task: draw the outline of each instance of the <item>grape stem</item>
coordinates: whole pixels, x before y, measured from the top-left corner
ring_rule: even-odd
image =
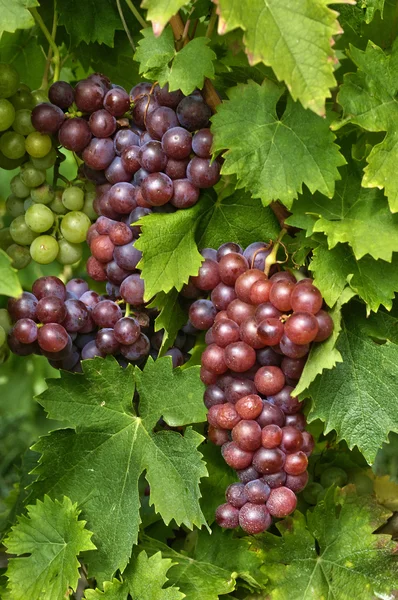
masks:
[[[131,308],[129,303],[126,303],[125,308],[125,312],[124,317],[128,317],[130,314],[130,312]]]
[[[52,61],[54,66],[53,82],[59,81],[60,71],[60,55],[58,47],[55,42],[53,38],[47,28],[42,18],[39,14],[36,8],[30,8],[29,10],[38,25],[42,31],[48,42],[53,53],[53,57]]]
[[[281,242],[282,239],[287,232],[286,228],[281,230],[281,231],[270,253],[266,258],[264,272],[268,277],[271,266],[281,261],[277,261],[277,253],[279,249],[280,245],[281,245],[286,249],[284,245]]]
[[[215,5],[214,4],[211,14],[205,35],[206,37],[211,38],[217,19],[217,6]]]
[[[40,89],[46,91],[48,86],[48,78],[51,62],[53,55],[53,51],[50,45],[48,52],[45,67],[41,84]],[[57,5],[57,0],[54,0],[54,6],[53,23],[51,36],[54,41],[56,39],[56,35],[58,20]]]
[[[130,0],[125,0],[127,5],[132,13],[143,28],[145,28],[149,26],[149,25],[143,18]]]
[[[126,21],[124,15],[121,5],[120,0],[116,0],[116,3],[119,14],[121,20],[127,37],[132,48],[133,52],[135,52],[136,48],[135,49],[135,44],[130,32]]]

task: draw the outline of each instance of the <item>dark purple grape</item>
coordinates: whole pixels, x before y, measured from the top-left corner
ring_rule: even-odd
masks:
[[[77,334],[76,338],[74,342],[75,346],[79,349],[82,349],[89,342],[95,340],[97,333],[95,332],[89,332],[91,333],[81,334],[82,333]]]
[[[30,344],[24,344],[18,341],[14,334],[14,327],[9,332],[7,338],[7,344],[11,352],[20,356],[27,356],[33,354],[40,354],[40,349],[37,342]]]
[[[106,272],[109,282],[115,286],[120,286],[123,281],[132,273],[126,270],[119,267],[115,260],[111,260],[113,261],[108,262],[106,266]],[[118,289],[118,294],[116,295],[120,295],[120,289]]]
[[[189,157],[192,150],[192,135],[185,129],[181,127],[173,127],[164,133],[161,143],[163,150],[169,158],[180,160]]]
[[[229,286],[222,282],[220,282],[214,289],[211,294],[211,300],[218,310],[226,310],[231,302],[236,298],[236,294],[233,286]]]
[[[162,149],[162,145],[157,141],[152,141],[147,143],[140,147],[139,156],[139,160],[142,168],[146,170],[151,173],[163,171],[166,166],[167,162],[167,157]]]
[[[201,299],[196,301],[190,306],[189,313],[189,319],[196,329],[203,330],[207,330],[213,325],[214,321],[217,311],[212,302],[208,300]]]
[[[133,239],[133,235],[132,230],[126,223],[122,222],[115,222],[110,228],[109,233],[109,237],[113,244],[119,246],[124,245],[130,243]]]
[[[232,404],[236,404],[241,398],[246,397],[252,395],[256,395],[256,389],[253,381],[243,377],[234,379],[225,386],[225,392],[226,400]]]
[[[248,498],[245,489],[245,485],[242,483],[233,483],[227,487],[225,495],[226,499],[230,504],[236,508],[241,508],[248,500]]]
[[[132,274],[123,281],[120,287],[120,293],[125,302],[130,304],[134,306],[140,305],[144,303],[144,282],[141,278],[139,274]]]
[[[152,210],[149,208],[138,207],[133,210],[130,214],[126,223],[129,224],[134,238],[137,238],[141,232],[141,227],[138,225],[132,227],[131,224],[135,223],[140,219],[145,216],[152,213]]]
[[[104,91],[105,92],[112,88],[112,85],[110,80],[108,77],[101,73],[96,72],[91,74],[87,77],[87,80],[95,83],[101,87]]]
[[[129,271],[134,270],[137,266],[142,257],[142,253],[132,244],[130,243],[125,245],[115,247],[114,254],[113,252],[114,259],[118,265],[120,267]]]
[[[28,292],[23,292],[22,295],[17,298],[10,298],[7,305],[8,311],[13,322],[23,318],[28,318],[36,321],[36,313],[38,302],[36,296]]]
[[[217,259],[218,261],[224,256],[231,253],[243,254],[243,252],[241,246],[237,244],[232,242],[228,242],[228,243],[223,244],[218,248],[217,253]]]
[[[297,380],[299,379],[303,371],[306,362],[306,358],[301,358],[293,359],[295,358],[284,357],[282,361],[281,366],[286,378]]]
[[[204,128],[197,131],[193,137],[192,142],[192,148],[194,152],[198,157],[207,159],[211,157],[211,148],[213,140],[213,136],[209,128]]]
[[[170,92],[167,84],[161,88],[158,86],[155,87],[154,94],[157,101],[160,106],[166,106],[175,109],[183,98],[184,97],[183,93],[179,90],[174,91]]]
[[[301,413],[296,413],[294,414],[285,416],[285,425],[287,426],[291,426],[300,431],[300,432],[304,432],[304,431],[306,427],[306,420],[305,416]]]
[[[114,330],[111,328],[102,328],[97,334],[96,339],[96,343],[97,347],[102,353],[106,355],[110,354],[112,355],[118,353],[119,349],[119,343],[116,338],[114,334]]]
[[[42,134],[56,134],[65,120],[65,116],[62,110],[56,105],[49,103],[41,103],[34,108],[31,115],[31,119],[33,127]]]
[[[189,162],[187,169],[187,177],[191,182],[192,184],[201,189],[213,187],[220,179],[220,163],[216,160],[212,162],[208,159],[195,157]]]
[[[122,182],[130,182],[131,178],[131,172],[127,171],[123,166],[121,158],[117,155],[105,171],[105,176],[107,180],[112,184],[116,184]]]
[[[93,138],[85,148],[82,153],[82,157],[85,163],[91,168],[95,170],[105,170],[111,163],[115,156],[113,141],[111,138]]]
[[[133,181],[134,185],[139,186],[140,186],[149,174],[149,172],[142,168],[140,168],[134,175]]]
[[[133,145],[126,148],[122,151],[121,158],[122,164],[124,169],[132,174],[137,172],[140,168],[139,156],[140,148],[138,145]]]
[[[84,293],[89,290],[89,288],[88,284],[85,280],[78,278],[74,278],[69,281],[66,285],[66,290],[75,294],[77,298],[81,298],[79,297]]]
[[[110,300],[105,300],[98,303],[94,308],[91,313],[93,319],[96,324],[100,327],[113,328],[116,323],[122,316],[122,311],[120,307],[114,302]]]
[[[275,424],[281,427],[284,425],[285,419],[284,414],[280,408],[266,401],[264,401],[262,410],[260,415],[258,416],[257,421],[262,428],[268,426],[266,425]]]
[[[103,104],[104,108],[112,115],[115,117],[121,117],[129,110],[130,106],[130,102],[128,94],[123,88],[120,87],[109,90],[104,97]]]
[[[292,396],[291,393],[294,388],[286,385],[277,393],[273,395],[269,395],[268,400],[271,403],[275,406],[277,406],[286,414],[293,414],[299,411],[302,406],[297,397]]]
[[[129,345],[121,345],[121,352],[124,357],[128,360],[133,362],[138,361],[149,354],[150,348],[150,342],[148,338],[145,334],[141,333],[137,340],[133,344]]]
[[[270,495],[271,489],[268,485],[260,479],[256,479],[249,482],[245,485],[245,490],[246,496],[249,502],[256,504],[265,504]]]
[[[314,314],[314,315],[318,313],[322,307],[323,301],[321,294],[316,287],[308,283],[296,284],[291,295],[291,305],[294,312],[308,312]]]
[[[295,510],[297,503],[297,497],[291,489],[282,486],[272,490],[269,498],[267,502],[266,506],[270,514],[275,517],[281,518],[285,517],[290,514]]]
[[[299,451],[302,447],[303,443],[303,437],[300,431],[293,426],[289,425],[285,425],[281,430],[281,441],[280,446],[283,451],[287,453],[295,452]]]
[[[286,484],[285,482],[286,487],[290,489],[296,494],[302,491],[306,487],[308,480],[308,472],[306,471],[298,475],[288,475],[286,479]]]
[[[62,125],[59,131],[59,142],[65,148],[74,152],[81,152],[87,147],[91,140],[92,136],[88,123],[82,118],[73,118],[65,121]]]
[[[177,116],[179,123],[189,131],[195,131],[207,127],[211,116],[211,110],[205,103],[202,98],[195,95],[189,95],[181,100],[176,109]]]
[[[284,465],[285,461],[285,454],[278,448],[268,449],[261,447],[254,453],[253,460],[253,465],[258,472],[262,474],[275,473],[281,470]]]
[[[224,392],[216,385],[209,385],[206,389],[204,396],[204,403],[208,410],[211,406],[224,403],[226,401]]]
[[[307,355],[309,351],[309,344],[296,344],[291,341],[287,336],[288,335],[283,335],[280,341],[279,346],[282,353],[286,356],[290,358],[295,358],[293,359],[301,358]]]
[[[242,373],[252,368],[256,360],[256,354],[253,348],[244,342],[239,341],[229,344],[225,349],[225,363],[229,369],[235,372]]]
[[[180,349],[173,347],[171,348],[165,352],[164,356],[170,356],[172,359],[172,367],[175,368],[182,366],[184,363],[184,356]]]
[[[241,420],[232,428],[232,440],[238,444],[241,449],[249,451],[255,451],[261,446],[262,433],[261,428],[257,422],[253,420]]]
[[[258,325],[257,332],[259,337],[263,344],[269,346],[273,346],[279,343],[283,335],[284,331],[284,326],[282,322],[277,318],[267,318],[257,323]]]
[[[146,129],[153,139],[161,140],[166,131],[170,129],[178,126],[178,120],[175,111],[168,107],[160,106],[148,114],[146,118]]]
[[[168,177],[173,180],[184,179],[186,178],[186,170],[189,163],[189,158],[180,160],[169,158],[166,166],[165,173]]]
[[[265,267],[265,261],[267,257],[271,251],[271,247],[267,248],[267,244],[260,242],[254,242],[247,247],[244,251],[243,254],[248,261],[251,268],[255,268],[264,271]]]
[[[108,193],[109,202],[113,210],[121,214],[129,214],[137,206],[136,199],[136,192],[134,186],[130,183],[124,182],[120,182],[112,186]]]
[[[42,323],[61,323],[65,319],[67,312],[64,301],[59,298],[55,296],[49,296],[41,299],[37,305],[36,312],[37,320]]]
[[[139,140],[139,145],[140,147],[151,141],[155,141],[147,131],[143,131],[140,135]]]
[[[246,533],[253,534],[261,533],[267,530],[271,524],[272,520],[267,508],[263,505],[247,502],[239,511],[239,524]]]
[[[114,137],[114,147],[116,155],[121,156],[124,150],[132,146],[139,146],[139,137],[136,132],[127,128],[118,130]]]
[[[236,281],[240,275],[244,273],[249,267],[247,260],[240,254],[236,253],[230,253],[226,255],[221,257],[218,262],[219,266],[219,271],[221,279],[225,284],[230,286],[234,286]]]
[[[236,470],[241,470],[249,467],[252,462],[253,456],[253,452],[246,451],[241,449],[235,442],[228,442],[222,446],[222,454],[225,461],[229,466]],[[223,407],[224,405],[220,405]]]
[[[53,360],[49,359],[49,363],[53,368],[65,370],[70,371],[74,371],[74,369],[80,360],[80,352],[74,351],[63,359],[59,360]]]
[[[13,328],[13,335],[17,341],[23,344],[32,344],[37,340],[38,330],[36,323],[32,319],[24,318],[17,321]]]
[[[203,248],[200,252],[203,257],[203,258],[212,260],[216,262],[217,262],[217,252],[215,249],[211,248]]]
[[[89,319],[89,314],[87,308],[85,304],[79,300],[70,299],[65,301],[66,316],[62,324],[68,332],[76,332],[83,328],[87,323]]]
[[[262,366],[280,366],[282,359],[281,355],[276,353],[272,348],[268,347],[256,351],[257,358],[257,362]]]
[[[88,79],[82,80],[75,86],[75,102],[78,109],[83,112],[91,113],[102,108],[103,107],[104,91],[103,87],[93,79]]]
[[[151,91],[152,87],[152,84],[148,82],[141,82],[137,84],[130,90],[129,95],[131,103],[132,102],[136,102],[141,96],[146,95],[148,96]]]
[[[70,339],[66,330],[62,325],[55,323],[50,323],[48,324],[44,324],[38,331],[38,342],[41,349],[46,352],[53,353],[57,353],[66,348]]]
[[[146,126],[146,122],[149,114],[156,109],[160,107],[154,97],[145,96],[136,100],[132,112],[133,117],[135,124],[143,130]]]
[[[224,319],[214,323],[212,328],[213,342],[224,348],[231,343],[236,342],[240,340],[239,326],[233,321],[229,319]]]
[[[239,299],[245,302],[250,302],[250,293],[253,286],[257,281],[266,281],[266,276],[262,270],[250,268],[245,272],[240,275],[237,279],[235,283],[235,290],[237,295]]]
[[[237,474],[240,481],[245,484],[253,480],[258,479],[259,475],[258,471],[252,466],[252,465],[248,467],[237,471]]]
[[[287,337],[295,344],[301,345],[308,344],[316,338],[319,328],[317,319],[313,314],[306,312],[295,312],[285,321],[285,332]]]
[[[82,360],[91,359],[95,358],[96,357],[103,357],[105,356],[99,349],[96,344],[95,340],[89,342],[84,346],[82,350],[81,355]]]
[[[109,298],[110,299],[114,301],[120,298],[120,286],[111,282],[112,281],[108,281],[106,284],[106,293]]]
[[[274,473],[264,474],[261,478],[262,481],[268,485],[272,489],[278,488],[284,485],[287,477],[285,471],[280,471],[276,473]]]
[[[74,100],[74,91],[71,85],[64,81],[57,81],[51,85],[48,91],[48,96],[51,103],[57,106],[62,109],[67,109],[73,104]]]
[[[107,110],[101,109],[96,111],[91,114],[88,122],[91,132],[95,137],[100,138],[106,138],[112,136],[116,129],[117,124],[115,119]]]
[[[174,191],[173,196],[170,201],[173,206],[179,209],[185,209],[195,205],[199,198],[199,189],[192,184],[188,179],[176,179],[173,183],[174,187]]]
[[[314,340],[315,342],[319,342],[323,341],[329,337],[333,331],[334,327],[333,321],[329,314],[325,310],[321,310],[314,315],[318,323],[318,332]]]
[[[91,182],[96,184],[97,186],[102,185],[107,183],[107,180],[103,171],[94,170],[89,167],[85,164],[83,166],[83,171],[85,178],[86,178]],[[94,204],[94,209],[97,214],[100,214],[96,207],[96,204]]]
[[[215,517],[217,524],[221,527],[225,529],[233,529],[239,527],[239,510],[230,504],[226,503],[219,506],[216,510]]]
[[[153,206],[160,206],[170,201],[173,195],[173,182],[166,174],[158,172],[160,173],[152,173],[147,176],[142,183],[141,189],[144,199]]]
[[[66,300],[66,288],[63,282],[58,278],[54,276],[45,276],[40,278],[35,281],[32,287],[32,291],[34,295],[39,300],[47,296],[56,296],[62,300]]]
[[[130,345],[136,342],[140,335],[140,326],[137,320],[132,317],[123,317],[116,322],[114,326],[114,332],[116,340],[121,344],[126,345]]]
[[[88,307],[92,309],[93,308],[101,301],[101,298],[97,292],[92,291],[88,291],[83,293],[81,297],[79,298],[81,302],[82,302]]]

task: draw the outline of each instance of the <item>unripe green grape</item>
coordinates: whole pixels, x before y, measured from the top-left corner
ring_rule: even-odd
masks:
[[[83,248],[81,244],[74,244],[69,242],[64,238],[58,241],[59,247],[59,251],[57,257],[57,261],[64,265],[70,265],[80,261],[83,255]]]
[[[30,247],[30,252],[32,259],[36,262],[40,264],[48,264],[54,261],[58,254],[59,250],[59,246],[57,240],[53,237],[49,235],[43,235],[36,238],[33,242]]]
[[[0,312],[0,325],[5,331],[7,335],[12,328],[13,324],[10,316],[7,309],[1,307]]]
[[[55,216],[51,209],[46,206],[42,204],[33,204],[26,212],[25,217],[25,221],[31,230],[37,233],[42,233],[49,230],[53,225]]]
[[[50,151],[52,147],[52,141],[50,136],[46,134],[42,134],[36,131],[31,133],[26,137],[25,142],[25,146],[26,150],[30,156],[37,158],[41,158],[47,155]]]
[[[31,197],[33,202],[36,203],[48,205],[53,201],[55,196],[53,188],[46,182],[39,186],[31,190]]]
[[[25,139],[22,135],[12,131],[10,131],[3,134],[0,139],[0,149],[4,155],[8,158],[13,159],[17,159],[22,158],[25,154]]]
[[[3,327],[0,324],[0,348],[5,345],[7,337],[6,333]]]
[[[98,216],[94,209],[93,204],[94,201],[96,197],[96,192],[94,191],[86,191],[84,199],[84,202],[83,211],[89,218],[92,221],[96,220]]]
[[[4,227],[6,228],[0,229],[0,247],[2,250],[6,250],[13,242],[14,241],[11,235],[9,227]]]
[[[16,112],[14,121],[12,125],[13,130],[22,135],[26,136],[35,131],[31,121],[31,111],[27,109],[21,109]]]
[[[349,482],[355,484],[357,492],[360,494],[369,494],[373,493],[373,486],[374,488],[373,481],[360,469],[355,469],[349,472]]]
[[[348,476],[346,472],[342,469],[338,467],[329,467],[323,471],[320,478],[320,482],[322,486],[326,488],[332,485],[336,485],[340,487],[344,486],[348,480]]]
[[[313,482],[308,484],[304,490],[303,489],[302,495],[303,499],[310,505],[316,505],[318,500],[319,495],[324,489],[321,484],[317,482]]]
[[[13,123],[15,116],[15,110],[12,104],[8,100],[4,99],[0,99],[0,131],[6,131]]]
[[[7,98],[11,96],[17,92],[19,86],[20,80],[19,74],[13,66],[9,64],[4,63],[0,63],[0,98]]]
[[[21,169],[20,177],[22,181],[27,187],[31,188],[35,188],[43,184],[46,179],[46,172],[42,170],[36,168],[31,162],[26,162]]]
[[[24,206],[24,200],[19,198],[12,194],[7,198],[5,205],[7,213],[14,218],[24,214],[25,211]]]
[[[55,193],[55,197],[53,201],[51,202],[49,206],[53,212],[59,215],[63,215],[67,214],[68,211],[62,202],[62,196],[63,190],[56,190]]]
[[[13,220],[10,225],[10,233],[13,241],[20,245],[30,245],[34,240],[37,236],[37,233],[33,232],[28,226],[25,221],[25,217],[21,215]]]
[[[7,158],[0,150],[0,168],[9,171],[14,170],[23,164],[25,160],[25,155],[22,157],[18,159],[11,159]]]
[[[64,190],[62,197],[62,201],[64,205],[68,210],[73,211],[79,211],[83,208],[84,204],[84,191],[80,188],[76,186],[70,186]]]
[[[35,106],[41,103],[49,101],[48,96],[44,90],[42,90],[38,89],[31,92]]]
[[[39,169],[44,170],[50,169],[55,163],[57,158],[57,154],[55,149],[53,148],[52,147],[48,154],[41,158],[31,157],[31,160],[34,166]]]
[[[10,188],[12,193],[17,197],[23,199],[27,198],[30,194],[30,190],[22,181],[19,174],[13,177],[10,183]]]
[[[24,200],[24,210],[25,212],[34,204],[32,199],[33,198],[29,197]]]
[[[85,241],[87,232],[91,224],[91,222],[87,215],[79,211],[73,211],[68,213],[63,217],[60,229],[62,234],[67,241],[74,243],[80,243]]]
[[[12,104],[17,111],[21,109],[33,109],[34,105],[34,100],[32,94],[29,90],[23,89],[21,85],[16,93],[12,95],[9,99]]]
[[[15,269],[20,270],[28,266],[31,261],[30,253],[28,248],[17,244],[12,244],[7,250],[7,254],[12,260],[12,265]]]

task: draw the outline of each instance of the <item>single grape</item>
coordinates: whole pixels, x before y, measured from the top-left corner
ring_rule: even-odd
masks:
[[[247,502],[239,511],[239,524],[246,533],[253,534],[261,533],[267,530],[271,524],[272,520],[267,508],[263,505]]]
[[[82,360],[92,359],[96,357],[104,357],[104,355],[99,349],[97,346],[95,341],[94,340],[89,342],[84,346],[82,350],[81,355]]]
[[[116,156],[111,163],[105,170],[105,176],[107,180],[112,184],[123,182],[130,182],[131,178],[131,172],[126,170],[123,165],[120,157]]]
[[[62,196],[62,201],[64,205],[68,210],[73,211],[79,211],[83,208],[84,204],[84,191],[80,188],[76,186],[71,186],[64,189]]]
[[[225,403],[220,405],[213,405],[213,411],[211,411],[215,413],[215,423],[219,428],[231,430],[240,422],[240,418],[236,411],[234,406],[229,403]],[[210,421],[209,419],[209,423],[214,424]],[[217,410],[214,409],[217,407]]]
[[[89,319],[89,313],[87,308],[84,303],[77,299],[67,299],[65,302],[66,316],[62,324],[68,332],[76,332],[84,328],[87,323]]]
[[[282,518],[287,516],[292,513],[295,509],[297,504],[297,497],[293,491],[286,487],[282,486],[272,490],[268,500],[266,506],[270,514],[275,517]]]
[[[298,475],[287,475],[286,479],[285,486],[292,490],[296,494],[302,491],[306,487],[308,480],[309,476],[307,471],[305,471]]]
[[[221,280],[227,285],[233,286],[240,275],[244,273],[249,267],[247,260],[240,254],[236,253],[229,253],[219,259],[219,271]]]
[[[297,412],[301,409],[301,404],[297,397],[292,396],[293,387],[286,385],[278,392],[273,395],[269,395],[268,399],[274,406],[278,406],[285,414],[293,414]]]
[[[306,312],[314,314],[318,313],[322,307],[323,301],[321,294],[316,287],[307,283],[302,284],[296,284],[291,296],[291,306],[294,312]]]
[[[212,302],[208,300],[200,299],[195,302],[190,306],[189,313],[189,319],[196,329],[203,330],[207,330],[213,325],[214,321],[217,311]]]
[[[328,313],[322,309],[314,315],[318,323],[318,332],[314,340],[315,342],[319,342],[323,341],[329,337],[333,331],[334,327],[334,323],[332,319]]]
[[[142,257],[142,253],[132,244],[129,243],[122,246],[115,247],[114,254],[114,259],[118,266],[124,269],[132,271],[136,268],[138,264]]]
[[[228,465],[234,469],[239,470],[249,467],[252,461],[253,457],[253,452],[246,451],[241,449],[235,442],[228,442],[222,446],[222,454],[225,461]]]
[[[49,235],[43,235],[34,239],[30,247],[30,253],[33,260],[39,264],[48,264],[52,262],[57,258],[59,251],[59,247],[58,243],[56,239]]]
[[[112,89],[107,92],[104,98],[103,103],[104,108],[112,115],[115,117],[121,117],[129,110],[130,104],[129,96],[127,92],[121,87],[117,87]]]
[[[6,210],[7,214],[14,218],[23,215],[25,212],[24,204],[24,200],[19,198],[12,194],[7,199],[5,205]]]
[[[242,341],[229,344],[225,349],[225,363],[230,370],[241,373],[250,369],[255,364],[256,358],[255,350],[250,346]]]
[[[90,219],[83,212],[77,211],[73,211],[68,213],[63,217],[60,228],[62,234],[68,242],[77,244],[85,241],[87,232],[91,224]]]
[[[217,309],[221,311],[226,310],[232,301],[236,299],[236,294],[234,289],[232,286],[228,286],[224,283],[220,282],[213,290],[211,294],[211,300]]]
[[[144,303],[144,292],[145,292],[143,279],[141,278],[139,274],[132,274],[123,281],[120,287],[120,293],[125,302],[130,304],[134,306],[140,305]]]
[[[205,103],[202,98],[192,94],[182,99],[178,105],[176,111],[179,123],[185,128],[190,131],[195,131],[208,126],[209,121],[211,114],[211,110]]]
[[[51,85],[48,91],[49,100],[53,104],[63,109],[67,109],[73,104],[74,100],[74,91],[71,85],[66,82],[62,81],[57,81]]]
[[[155,109],[148,114],[146,118],[146,128],[151,137],[157,140],[161,140],[163,136],[169,129],[177,127],[179,123],[175,111],[168,107],[162,106]]]
[[[281,442],[282,438],[282,430],[277,424],[271,424],[264,427],[261,432],[261,443],[263,447],[268,449],[271,448],[275,448],[279,446]],[[284,450],[286,448],[281,448]]]
[[[28,226],[25,221],[24,215],[20,215],[11,222],[9,232],[11,237],[13,241],[19,245],[27,246],[31,245],[34,240],[37,236]]]
[[[64,301],[56,296],[45,296],[38,302],[36,310],[37,319],[42,323],[61,323],[65,318],[67,313]]]
[[[8,131],[1,136],[0,141],[0,150],[6,158],[14,160],[24,157],[25,153],[25,140],[24,136],[13,131]]]
[[[189,162],[187,169],[187,177],[192,184],[201,189],[213,187],[220,179],[220,163],[216,160],[212,162],[208,159],[195,157]]]
[[[274,448],[270,449],[261,447],[254,453],[253,460],[253,465],[258,472],[262,474],[266,474],[275,473],[281,470],[284,465],[285,461],[285,454],[278,448]]]
[[[262,438],[262,432],[261,428],[257,422],[253,420],[241,420],[232,428],[232,440],[238,444],[238,446],[244,450],[252,451],[256,450],[260,447]]]
[[[12,125],[13,130],[19,134],[24,135],[22,136],[27,136],[35,131],[31,121],[31,111],[27,109],[22,109],[17,111],[16,112],[14,121]]]
[[[36,324],[33,320],[24,318],[17,321],[13,329],[13,334],[16,339],[21,343],[26,344],[31,344],[37,340],[38,334],[38,329]]]
[[[110,114],[107,110],[101,109],[96,111],[91,114],[89,119],[88,124],[92,134],[97,138],[104,138],[111,137],[116,130],[117,124],[115,117]]]
[[[260,479],[255,479],[245,484],[245,490],[248,501],[254,504],[265,504],[270,495],[271,489],[268,485]]]
[[[108,137],[109,138],[93,138],[83,150],[82,157],[87,166],[95,170],[102,170],[107,168],[111,163],[115,157],[115,153],[112,139]]]
[[[161,206],[171,200],[173,193],[173,182],[166,174],[158,172],[160,173],[152,173],[147,176],[142,183],[141,189],[143,197],[150,205],[157,206]]]
[[[20,175],[16,175],[11,179],[10,183],[10,187],[12,194],[14,194],[17,198],[24,199],[28,198],[30,194],[30,190],[22,181],[20,177]]]
[[[55,198],[55,193],[52,187],[48,183],[43,183],[43,184],[31,190],[31,198],[34,203],[47,205],[52,203]]]
[[[124,182],[120,182],[113,185],[110,189],[108,193],[109,202],[112,209],[118,213],[123,214],[129,214],[137,206],[136,197],[136,191],[134,187],[131,183]]]
[[[13,244],[8,247],[6,251],[8,255],[12,261],[12,267],[19,270],[25,268],[31,262],[31,258],[30,254],[29,249],[23,246],[17,244]]]
[[[113,328],[103,328],[97,333],[96,340],[96,344],[98,349],[105,355],[110,354],[112,355],[118,353],[119,349],[119,343],[116,338],[114,332]]]
[[[137,320],[131,317],[123,317],[115,323],[114,328],[114,332],[116,340],[121,344],[126,345],[130,345],[136,342],[140,335],[140,328],[139,324]]]
[[[159,105],[164,106],[170,107],[175,109],[184,96],[182,92],[178,90],[171,92],[169,90],[168,84],[161,88],[158,86],[156,86],[154,92],[155,98],[159,104]]]
[[[123,345],[121,347],[121,353],[127,360],[135,362],[140,360],[148,355],[150,350],[150,342],[148,338],[145,334],[141,333],[137,341],[132,344],[127,346]]]
[[[202,365],[206,370],[217,375],[221,375],[227,371],[227,366],[225,362],[225,354],[224,349],[220,347],[215,344],[210,344],[204,351],[202,355]],[[212,380],[210,383],[214,383]]]
[[[23,165],[20,173],[21,181],[29,188],[35,188],[42,185],[46,179],[46,174],[45,170],[42,170],[35,167],[32,162],[28,162]]]
[[[53,353],[62,351],[67,345],[70,339],[68,333],[62,325],[55,323],[50,323],[42,326],[38,331],[38,342],[41,349],[47,352]]]
[[[225,496],[228,503],[236,508],[240,508],[248,501],[248,497],[245,490],[245,485],[242,483],[233,483],[227,487]]]
[[[295,344],[301,345],[310,343],[316,338],[319,328],[317,319],[313,314],[306,312],[294,312],[287,320],[285,324],[285,332],[287,337]],[[279,339],[276,343],[279,343]]]
[[[258,479],[260,475],[253,466],[249,466],[249,467],[237,471],[237,474],[240,481],[245,484],[253,480]]]
[[[141,166],[139,160],[140,147],[137,145],[133,145],[126,148],[122,151],[121,158],[121,162],[124,169],[132,174],[138,172]]]
[[[180,160],[188,157],[192,150],[192,135],[185,129],[181,127],[173,127],[164,133],[161,143],[163,150],[169,158]]]
[[[0,63],[0,98],[7,98],[15,94],[18,88],[20,83],[20,79],[19,75],[17,71],[11,64],[5,63]]]
[[[269,317],[259,322],[257,331],[260,339],[263,343],[268,346],[272,346],[277,345],[280,341],[284,333],[284,326],[282,322],[277,318],[273,317]]]
[[[65,120],[65,115],[61,109],[53,104],[46,102],[39,104],[33,109],[31,117],[32,123],[35,129],[42,134],[56,134]]]
[[[166,166],[165,173],[170,179],[174,180],[185,179],[186,177],[186,170],[189,163],[189,158],[180,160],[169,158]]]
[[[290,358],[294,358],[295,359],[304,357],[308,354],[309,350],[309,344],[296,344],[289,339],[287,335],[283,335],[280,341],[279,346],[282,353],[286,356]]]
[[[105,300],[97,304],[92,311],[92,317],[95,323],[100,327],[113,328],[117,321],[122,318],[122,312],[120,307],[116,303],[109,300]]]
[[[192,142],[192,148],[194,152],[198,157],[203,158],[211,158],[211,149],[213,138],[211,131],[207,128],[198,130],[193,137]]]
[[[308,459],[305,453],[301,451],[297,451],[299,452],[288,454],[286,457],[284,468],[285,472],[289,475],[298,475],[302,473],[307,469],[308,463]]]
[[[52,147],[52,141],[50,135],[40,133],[36,131],[29,134],[25,140],[25,148],[29,155],[35,158],[42,158],[46,156],[50,151]]]
[[[57,277],[53,276],[45,276],[41,277],[34,282],[32,287],[32,291],[35,297],[39,300],[45,297],[52,296],[56,296],[65,302],[66,296],[66,287],[64,283]]]
[[[124,150],[133,146],[138,146],[139,142],[139,137],[137,133],[131,129],[127,129],[123,128],[118,131],[117,132],[114,137],[114,148],[117,155],[121,156]]]
[[[20,319],[26,318],[34,320],[36,319],[36,312],[38,301],[34,294],[27,292],[23,292],[22,295],[17,298],[9,298],[7,307],[11,318],[14,322]],[[4,326],[2,321],[2,326]]]
[[[140,98],[137,97],[134,101],[134,106],[132,111],[133,119],[135,123],[139,128],[144,129],[146,126],[146,122],[148,117],[150,113],[159,107],[158,103],[154,97],[147,95]]]
[[[65,148],[74,152],[81,152],[87,147],[90,142],[92,135],[88,124],[84,119],[76,117],[76,118],[69,119],[63,123],[59,131],[59,142]]]
[[[54,214],[49,207],[42,204],[33,204],[26,212],[25,217],[25,221],[29,228],[33,231],[37,233],[42,233],[46,231],[51,228],[54,222]]]
[[[87,78],[87,79],[79,81],[75,88],[74,98],[76,105],[80,111],[91,113],[102,108],[105,94],[103,87],[98,83],[95,80]]]
[[[240,511],[229,503],[226,503],[219,506],[216,510],[215,517],[217,524],[221,527],[225,529],[233,529],[239,527],[239,517]]]
[[[16,114],[16,112],[12,104],[7,100],[3,98],[0,98],[0,131],[5,131],[11,127],[14,121]]]

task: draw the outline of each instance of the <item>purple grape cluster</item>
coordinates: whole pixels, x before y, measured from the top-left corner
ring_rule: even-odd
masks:
[[[252,244],[244,251],[235,243],[226,243],[217,250],[207,248],[202,252],[204,260],[196,277],[192,277],[183,293],[192,297],[203,292],[210,293],[210,299],[200,298],[193,302],[189,311],[190,323],[199,330],[206,330],[206,348],[202,355],[201,378],[207,387],[204,397],[209,425],[208,436],[213,443],[222,447],[222,454],[226,463],[237,471],[240,482],[229,487],[226,493],[226,502],[216,510],[216,523],[225,528],[241,527],[246,533],[254,534],[264,531],[270,526],[272,517],[285,517],[296,508],[296,493],[304,488],[308,480],[307,465],[314,443],[312,436],[305,431],[306,421],[300,412],[301,404],[292,392],[301,375],[312,343],[326,340],[333,332],[333,320],[324,309],[322,295],[309,278],[298,281],[290,271],[275,272],[269,279],[264,273],[265,261],[271,249],[261,243]]]
[[[129,93],[122,87],[112,84],[106,76],[96,73],[77,83],[75,88],[63,81],[56,82],[49,89],[49,103],[42,103],[35,107],[32,113],[32,124],[39,133],[57,135],[61,146],[78,154],[84,162],[81,175],[98,185],[109,184],[101,190],[101,198],[97,204],[98,214],[116,219],[116,214],[128,215],[136,206],[147,208],[162,206],[169,203],[176,209],[188,208],[198,202],[200,189],[214,186],[220,178],[220,165],[218,161],[211,161],[212,134],[208,128],[211,111],[198,90],[187,97],[180,91],[169,92],[167,85],[162,88],[144,81],[134,86]]]

